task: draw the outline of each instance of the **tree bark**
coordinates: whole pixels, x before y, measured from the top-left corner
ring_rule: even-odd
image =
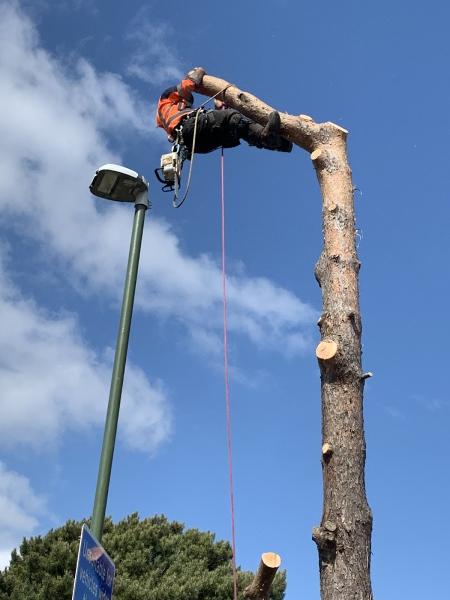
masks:
[[[324,498],[321,525],[313,529],[313,538],[317,545],[319,556],[321,600],[372,600],[370,573],[372,516],[366,497],[364,472],[365,466],[365,445],[363,415],[363,389],[365,379],[372,374],[361,371],[361,321],[359,303],[358,276],[360,265],[356,251],[352,177],[347,157],[347,130],[331,122],[316,123],[308,116],[281,113],[282,135],[310,153],[322,193],[324,246],[315,270],[316,278],[322,290],[323,312],[319,322],[322,340],[316,351],[321,374],[322,420],[322,459]],[[264,125],[272,108],[254,96],[221,79],[205,75],[200,92],[211,96],[225,89],[218,97],[249,118]]]

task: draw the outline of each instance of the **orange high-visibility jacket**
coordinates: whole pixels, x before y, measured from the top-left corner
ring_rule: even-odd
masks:
[[[193,103],[193,97],[192,92],[195,88],[195,83],[190,79],[185,79],[177,86],[171,87],[164,91],[159,100],[157,109],[156,122],[157,126],[164,128],[168,135],[171,137],[175,128],[186,115],[193,111],[192,107]]]

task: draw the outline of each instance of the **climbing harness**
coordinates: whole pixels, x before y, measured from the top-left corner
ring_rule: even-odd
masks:
[[[203,102],[198,108],[191,111],[186,116],[195,114],[195,118],[192,145],[192,150],[190,153],[184,143],[182,133],[182,121],[176,130],[176,138],[170,153],[161,155],[160,167],[154,170],[156,176],[159,182],[163,184],[162,191],[175,193],[172,201],[174,208],[178,208],[183,204],[187,197],[189,192],[192,174],[195,151],[198,120],[199,114],[204,111],[205,105],[227,90],[233,84],[228,84],[227,86]],[[180,191],[181,177],[184,161],[190,158],[190,166],[185,190],[180,200]]]

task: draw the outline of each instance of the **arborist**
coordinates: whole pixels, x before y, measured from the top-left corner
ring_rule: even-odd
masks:
[[[222,101],[215,101],[216,109],[197,112],[193,107],[194,99],[192,93],[200,88],[203,77],[206,73],[202,67],[196,67],[188,72],[180,84],[166,89],[162,94],[158,103],[156,121],[157,125],[165,130],[171,143],[178,140],[191,152],[195,141],[194,153],[208,153],[220,147],[231,148],[239,145],[242,138],[251,146],[284,152],[292,152],[292,143],[280,135],[280,114],[276,111],[271,112],[265,127],[253,122],[234,109],[224,108]]]

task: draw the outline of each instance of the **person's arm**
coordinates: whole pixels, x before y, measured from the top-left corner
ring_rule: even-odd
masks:
[[[193,98],[192,93],[194,91],[201,85],[203,77],[205,74],[205,70],[200,67],[195,67],[194,69],[190,70],[182,81],[177,87],[177,90],[179,94],[188,104],[192,106],[193,102]]]
[[[194,84],[194,90],[200,86],[202,82],[203,78],[203,77],[206,73],[205,69],[201,67],[196,67],[192,69],[186,74],[186,79],[190,79]]]
[[[192,106],[194,101],[193,94],[192,96],[192,91],[194,91],[196,86],[195,82],[188,78],[184,78],[175,88],[177,93],[180,98],[185,101],[187,105]]]
[[[196,67],[188,72],[183,80],[176,86],[172,86],[166,89],[160,96],[156,117],[156,123],[158,127],[165,127],[160,117],[160,110],[163,105],[170,104],[176,105],[182,102],[188,107],[192,107],[194,99],[192,93],[201,83],[206,70],[200,67]],[[179,111],[183,106],[181,104]]]

